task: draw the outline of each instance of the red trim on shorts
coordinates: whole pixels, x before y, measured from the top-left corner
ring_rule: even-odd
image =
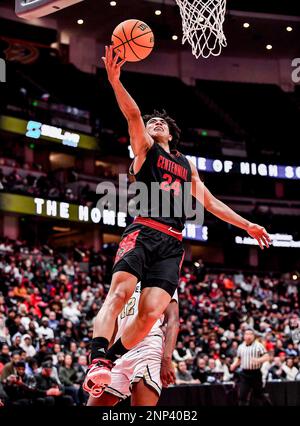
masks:
[[[182,265],[184,260],[185,254],[185,250],[183,253],[179,267],[179,274],[181,271]]]
[[[182,232],[175,229],[174,228],[156,221],[152,219],[143,217],[139,217],[135,218],[134,223],[136,223],[144,225],[169,235],[181,241],[183,240]]]
[[[135,248],[137,238],[141,230],[140,229],[138,230],[133,232],[124,237],[120,243],[119,246],[116,256],[114,264],[116,264],[126,253]]]

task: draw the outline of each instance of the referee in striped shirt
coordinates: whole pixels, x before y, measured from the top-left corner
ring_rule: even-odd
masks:
[[[239,400],[239,405],[248,405],[250,401],[251,396],[257,400],[257,403],[261,404],[265,398],[263,394],[263,386],[261,368],[263,363],[269,360],[269,356],[265,348],[256,338],[255,331],[249,327],[244,331],[244,342],[238,346],[237,356],[230,368],[232,372],[235,371],[237,367],[241,367],[240,379]]]

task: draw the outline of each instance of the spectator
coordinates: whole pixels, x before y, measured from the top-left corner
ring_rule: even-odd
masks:
[[[15,310],[9,310],[8,315],[8,316],[5,323],[6,327],[8,330],[11,337],[17,333],[18,329],[18,327],[16,323],[15,324],[16,312]],[[12,291],[11,289],[8,293],[7,304],[14,306],[17,302],[14,298],[14,296]]]
[[[220,358],[220,365],[218,366],[217,373],[221,373],[221,374],[220,378],[222,382],[229,382],[233,377],[234,376],[230,373],[229,368],[226,362],[226,357],[223,353]]]
[[[58,360],[58,354],[61,353],[64,355],[62,351],[61,346],[59,343],[55,343],[53,347],[52,361],[54,366],[56,366],[57,365],[59,361]]]
[[[38,362],[39,365],[49,357],[49,353],[47,344],[42,338],[39,343],[39,349],[37,352],[35,357]]]
[[[10,362],[10,358],[11,360],[9,353],[9,347],[7,343],[3,343],[2,346],[0,354],[0,362],[4,365]]]
[[[280,357],[274,357],[274,360],[269,370],[268,375],[267,377],[268,381],[276,381],[281,380],[286,378],[286,374],[282,367],[282,363],[281,362]]]
[[[6,318],[3,312],[1,312],[1,309],[4,309],[5,301],[4,297],[0,295],[0,342],[7,342],[7,341],[9,337],[9,331],[6,326],[5,322]]]
[[[22,334],[19,332],[17,332],[12,338],[12,343],[13,343],[10,349],[11,352],[20,350],[21,349],[20,344],[21,346],[21,340]],[[15,318],[19,320],[20,318],[19,316],[15,316],[17,317]]]
[[[264,362],[262,365],[261,369],[263,380],[264,385],[268,379],[269,371],[272,367],[274,364],[274,350],[273,352],[272,350],[268,352],[269,357],[268,361]]]
[[[44,393],[44,397],[51,397],[46,400],[47,405],[59,405],[70,406],[74,404],[72,397],[64,394],[64,389],[52,375],[52,370],[53,366],[51,361],[46,361],[42,363],[42,371],[36,377],[36,386],[39,391]]]
[[[282,369],[285,373],[286,375],[286,379],[290,381],[294,381],[295,380],[299,370],[295,367],[293,358],[287,358],[286,363],[283,364]]]
[[[58,370],[62,367],[64,366],[65,354],[64,352],[60,352],[58,353],[57,354],[57,361],[56,366]]]
[[[0,408],[6,405],[7,399],[8,401],[8,396],[5,391],[1,382],[0,383]]]
[[[75,273],[75,269],[73,264],[71,260],[69,259],[68,259],[66,264],[63,266],[63,270],[64,272],[68,277],[72,282],[74,279]]]
[[[285,351],[283,351],[279,352],[279,355],[278,355],[283,365],[284,362],[285,364],[286,359],[286,355]]]
[[[81,384],[83,383],[84,379],[86,373],[88,368],[88,364],[86,355],[81,355],[78,357],[78,361],[74,368],[75,368],[77,376],[76,381],[76,383]]]
[[[180,361],[177,366],[176,377],[176,385],[189,384],[196,384],[200,383],[199,380],[193,378],[190,372],[187,371],[187,366],[185,361]]]
[[[208,374],[208,370],[205,359],[201,357],[198,357],[196,360],[196,366],[194,370],[192,375],[194,379],[199,380],[200,383],[206,383],[207,381]]]
[[[36,396],[35,391],[35,380],[33,376],[26,375],[25,370],[25,361],[18,361],[15,366],[16,374],[12,374],[7,377],[5,384],[5,390],[8,397],[12,402],[12,405],[19,405],[26,406],[32,404],[32,399]]]
[[[72,356],[68,354],[66,354],[64,360],[64,365],[59,368],[59,377],[61,382],[64,386],[66,394],[71,395],[73,399],[77,404],[79,403],[78,396],[79,385],[76,383],[77,377],[77,373],[75,368],[73,368],[73,363]]]
[[[289,342],[285,351],[287,356],[290,357],[297,357],[298,355],[298,351],[294,346],[293,342]]]
[[[175,349],[173,353],[173,357],[177,362],[181,361],[185,361],[193,358],[191,352],[184,347],[182,341],[178,341]]]
[[[230,347],[227,351],[227,355],[231,357],[232,359],[236,357],[237,355],[238,345],[238,341],[234,340],[233,340]]]
[[[191,360],[194,360],[198,352],[198,349],[197,348],[194,340],[190,340],[192,341],[189,341],[188,346],[189,344],[188,351],[191,357]]]
[[[77,355],[78,349],[76,341],[71,341],[70,343],[69,350],[70,354],[73,359],[77,358]]]
[[[37,329],[37,333],[39,337],[39,338],[43,338],[47,340],[52,340],[54,337],[54,333],[52,329],[52,328],[49,327],[49,320],[47,317],[43,317],[42,320],[42,325]]]
[[[283,352],[285,353],[285,351],[283,349],[283,341],[281,339],[277,339],[276,344],[274,350],[275,352],[275,356],[281,355],[279,354]]]
[[[36,359],[34,358],[27,358],[26,369],[25,371],[28,376],[36,376],[34,375],[38,374],[38,364]]]
[[[20,347],[26,352],[26,356],[29,357],[34,357],[36,353],[36,351],[32,344],[32,340],[30,335],[28,334],[26,334],[22,336]]]
[[[72,300],[68,300],[67,303],[67,304],[63,309],[63,317],[68,320],[69,320],[74,324],[78,324],[79,322],[79,317],[81,316],[81,312],[77,309],[76,305]]]
[[[213,383],[220,382],[222,379],[223,373],[219,368],[219,366],[217,366],[216,360],[212,358],[211,357],[208,361],[207,372],[207,382],[209,383]]]
[[[56,332],[58,328],[59,322],[56,318],[57,317],[56,312],[52,311],[49,314],[49,327],[55,332]]]
[[[5,382],[8,376],[9,377],[11,375],[16,375],[17,371],[16,372],[16,367],[17,363],[21,360],[20,353],[19,351],[16,351],[12,353],[11,360],[9,363],[5,364],[2,370],[0,379],[1,379],[2,382]]]
[[[88,395],[83,391],[82,386],[88,367],[88,363],[87,356],[85,355],[81,355],[78,357],[78,361],[77,363],[74,367],[77,375],[76,382],[79,386],[78,395],[79,402],[82,406],[83,405],[87,402]]]

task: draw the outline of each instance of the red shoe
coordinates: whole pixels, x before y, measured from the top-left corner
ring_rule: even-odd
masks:
[[[92,364],[90,365],[83,384],[82,386],[85,391],[95,398],[99,398],[102,394],[107,386],[111,383],[111,370],[114,364],[109,360],[103,358],[99,358],[93,360]]]

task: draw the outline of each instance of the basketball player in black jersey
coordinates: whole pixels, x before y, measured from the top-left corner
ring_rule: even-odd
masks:
[[[178,284],[180,269],[184,254],[182,242],[182,231],[185,220],[184,209],[181,217],[153,217],[150,206],[148,216],[144,214],[138,217],[134,221],[125,231],[119,246],[114,266],[111,287],[104,303],[95,320],[94,327],[94,335],[91,348],[91,364],[84,383],[84,389],[93,396],[100,396],[111,380],[110,371],[116,359],[126,353],[144,338],[169,304]],[[256,239],[262,249],[269,246],[270,238],[264,228],[245,219],[213,196],[200,180],[196,167],[185,156],[174,150],[179,134],[176,123],[165,114],[156,113],[143,121],[139,108],[120,81],[120,72],[125,60],[119,61],[118,54],[114,56],[112,47],[106,47],[105,57],[103,59],[111,85],[114,91],[118,104],[128,123],[131,146],[134,154],[134,159],[131,170],[138,182],[143,182],[149,189],[152,182],[158,182],[162,197],[167,191],[172,208],[179,202],[183,203],[183,197],[177,197],[182,190],[185,182],[190,182],[192,195],[200,201],[208,211],[223,220],[247,231],[250,236]],[[137,317],[125,331],[123,335],[108,349],[109,342],[113,335],[116,318],[132,295],[138,281],[141,281],[142,289]]]

